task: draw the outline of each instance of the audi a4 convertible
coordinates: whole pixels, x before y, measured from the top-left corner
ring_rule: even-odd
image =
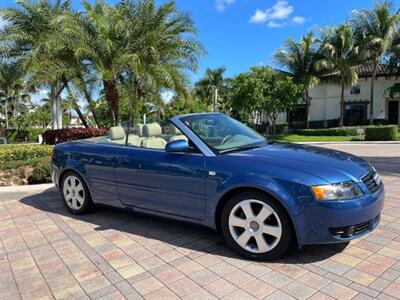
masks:
[[[204,225],[220,232],[230,247],[243,256],[258,260],[269,260],[281,256],[288,248],[291,241],[300,245],[345,242],[371,232],[377,227],[384,201],[384,186],[377,171],[366,161],[353,155],[338,151],[302,145],[270,142],[247,126],[221,113],[199,113],[175,116],[166,123],[133,124],[124,128],[119,126],[110,128],[107,136],[69,142],[56,145],[52,157],[52,179],[59,189],[67,209],[76,214],[86,213],[97,204],[129,208],[133,211],[186,221]]]

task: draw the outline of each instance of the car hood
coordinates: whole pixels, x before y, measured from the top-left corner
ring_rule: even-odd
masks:
[[[363,159],[348,153],[324,148],[305,145],[280,143],[272,143],[265,146],[231,154],[245,159],[254,161],[268,165],[276,165],[293,169],[317,176],[331,183],[333,183],[350,180],[359,181],[361,177],[367,173],[372,167]]]

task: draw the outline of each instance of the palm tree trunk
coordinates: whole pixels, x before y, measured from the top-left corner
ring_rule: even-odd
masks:
[[[310,116],[310,102],[311,98],[310,98],[308,89],[305,90],[306,106],[306,126],[307,130],[309,128]]]
[[[344,79],[341,79],[341,88],[340,105],[340,112],[339,127],[343,127],[344,121],[344,94],[345,84]]]
[[[73,107],[76,112],[78,116],[85,128],[87,128],[89,127],[83,114],[80,109],[79,105],[78,105],[74,96],[70,88],[68,81],[65,79],[63,79],[63,83],[69,95],[73,101]]]
[[[18,98],[14,96],[13,97],[13,103],[14,101],[13,110],[13,117],[16,117],[18,112]]]
[[[51,95],[52,111],[53,129],[61,129],[62,127],[62,116],[61,99],[60,95],[64,87],[59,83],[61,82],[57,82],[55,85],[51,86]]]
[[[100,124],[98,120],[95,108],[94,102],[89,92],[86,87],[86,84],[81,75],[82,74],[78,74],[77,76],[81,83],[85,98],[87,100],[88,104],[89,111],[91,112],[95,123],[98,128],[100,128]]]
[[[6,129],[9,129],[8,113],[8,99],[6,95],[5,102],[5,117],[6,125]]]
[[[374,67],[373,72],[371,77],[370,94],[370,106],[369,117],[369,121],[370,125],[373,125],[373,119],[374,93],[374,85],[377,71],[377,67],[379,62],[377,59],[374,63]]]
[[[109,104],[112,116],[112,122],[113,126],[118,125],[119,119],[118,105],[119,101],[119,97],[118,92],[115,81],[111,80],[103,80],[103,84],[105,92],[105,97],[108,104]]]

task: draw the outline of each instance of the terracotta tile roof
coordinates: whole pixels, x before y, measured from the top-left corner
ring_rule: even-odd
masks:
[[[373,64],[371,63],[366,63],[368,64],[364,64],[356,66],[354,68],[359,77],[369,77],[372,75],[373,71]],[[387,76],[394,75],[393,71],[391,70],[390,69],[388,65],[383,64],[379,64],[377,68],[377,76]]]

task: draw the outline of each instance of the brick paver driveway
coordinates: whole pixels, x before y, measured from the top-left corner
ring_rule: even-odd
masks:
[[[98,208],[94,214],[82,216],[73,216],[66,211],[56,190],[49,185],[29,187],[0,188],[0,299],[81,298],[125,298],[168,299],[173,298],[196,299],[212,299],[216,298],[243,299],[263,298],[286,299],[297,298],[336,299],[400,298],[400,145],[324,145],[325,146],[360,154],[375,164],[383,176],[387,193],[386,203],[380,226],[373,234],[345,245],[325,246],[309,246],[300,251],[292,250],[288,256],[279,261],[262,263],[249,261],[238,257],[225,247],[219,236],[208,230],[191,225],[169,221],[108,208]]]

